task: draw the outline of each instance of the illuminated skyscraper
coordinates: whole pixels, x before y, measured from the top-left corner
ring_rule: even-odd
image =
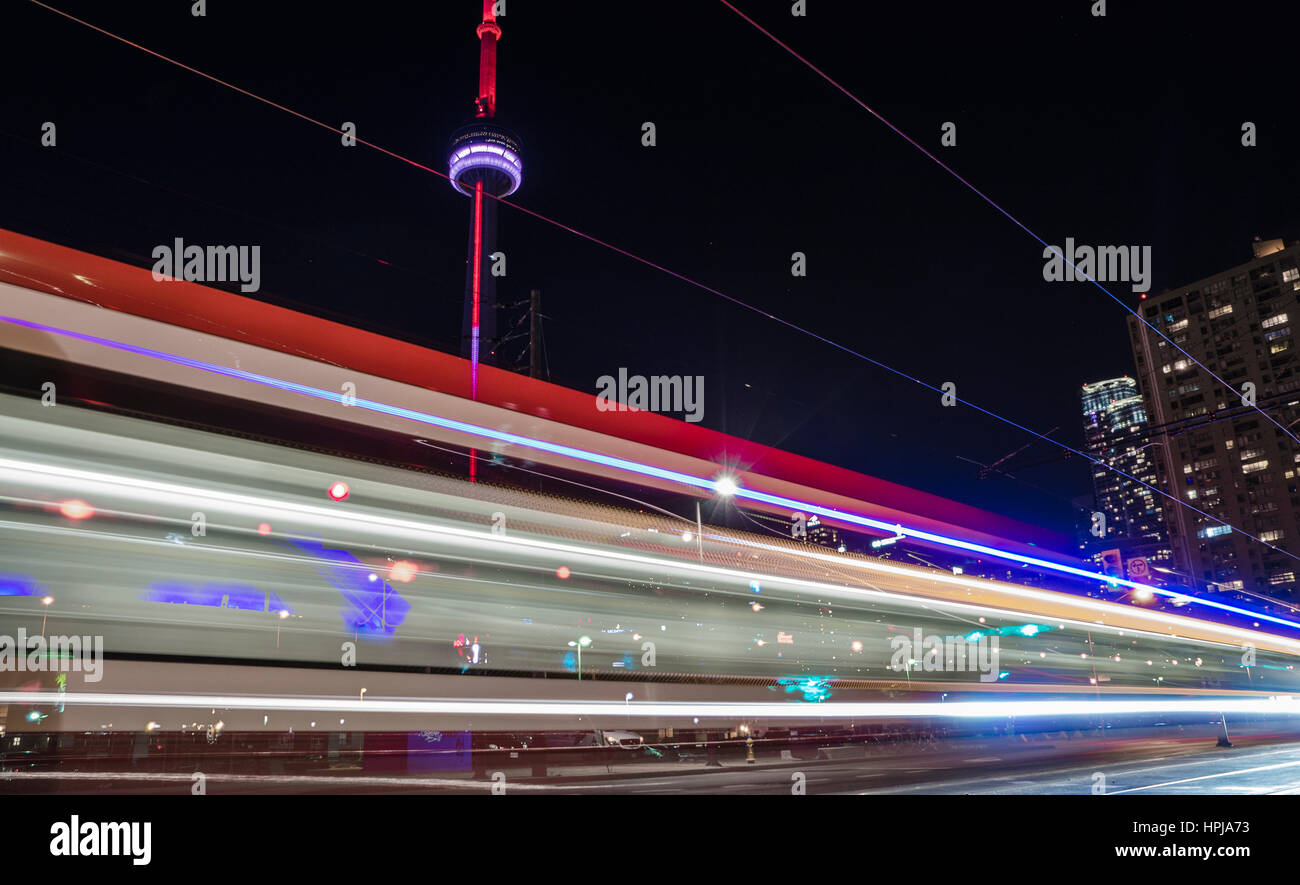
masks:
[[[1145,582],[1161,580],[1161,574],[1148,574],[1155,567],[1168,567],[1172,555],[1165,536],[1163,497],[1151,487],[1161,488],[1153,445],[1147,437],[1149,426],[1146,411],[1136,380],[1127,376],[1084,385],[1082,389],[1082,412],[1087,452],[1113,469],[1093,465],[1095,512],[1104,515],[1104,522],[1093,518],[1090,548],[1098,558],[1105,551],[1119,551],[1109,557],[1110,562],[1098,562],[1111,573]]]

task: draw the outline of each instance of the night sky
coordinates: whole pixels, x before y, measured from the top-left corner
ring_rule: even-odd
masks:
[[[508,0],[500,52],[498,120],[521,135],[526,169],[519,204],[631,251],[935,385],[955,381],[960,396],[1079,448],[1081,383],[1133,372],[1122,308],[1090,283],[1045,283],[1041,245],[929,159],[717,1],[657,0],[590,3]],[[738,6],[943,160],[1050,243],[1151,245],[1154,293],[1249,260],[1252,237],[1300,239],[1294,3],[1109,2],[1106,18],[1091,16],[1092,0],[902,3],[808,1],[808,16],[793,18],[787,0],[739,0]],[[0,60],[0,226],[149,267],[153,246],[173,242],[261,245],[262,298],[453,351],[460,329],[469,202],[441,179],[187,72],[23,0],[7,0],[0,18],[7,51]],[[500,242],[509,259],[503,302],[542,289],[551,380],[591,392],[603,373],[704,375],[705,425],[1066,531],[1076,516],[1068,500],[1090,491],[1087,465],[1075,457],[980,481],[974,461],[989,463],[1033,438],[968,408],[941,408],[939,395],[701,290],[504,206]],[[355,121],[359,137],[443,170],[448,135],[471,117],[478,72],[478,1],[327,3],[208,0],[206,18],[192,17],[190,0],[52,0],[62,10],[334,126]],[[1022,463],[1049,459],[1061,450],[1035,441]],[[42,122],[57,123],[57,147],[39,146]],[[957,123],[957,147],[939,147],[943,122]],[[791,277],[793,251],[807,253],[808,277]],[[1257,124],[1258,147],[1241,146],[1242,122]],[[658,146],[641,146],[644,121],[656,123]],[[1110,288],[1132,306],[1138,297],[1123,283]]]

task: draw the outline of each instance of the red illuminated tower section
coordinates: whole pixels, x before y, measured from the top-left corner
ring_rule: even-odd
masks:
[[[496,21],[493,10],[494,0],[484,0],[483,20],[476,31],[481,43],[479,89],[476,101],[477,117],[495,118],[497,46],[502,31]]]
[[[472,199],[464,316],[462,328],[462,355],[471,361],[471,391],[476,399],[479,363],[494,364],[498,347],[496,277],[492,275],[493,254],[497,252],[497,199],[515,193],[522,181],[522,164],[517,137],[495,122],[496,100],[497,46],[501,33],[494,10],[495,0],[483,0],[483,19],[476,29],[481,44],[478,94],[475,100],[476,116],[474,121],[458,130],[451,139],[449,151],[449,175],[454,188]]]

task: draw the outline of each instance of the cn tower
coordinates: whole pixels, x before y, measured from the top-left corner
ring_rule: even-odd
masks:
[[[494,9],[496,0],[483,0],[483,17],[476,29],[480,44],[480,67],[475,120],[454,132],[449,145],[449,177],[453,187],[473,200],[468,250],[466,290],[462,331],[462,355],[471,361],[471,389],[473,398],[477,397],[479,363],[494,364],[498,347],[496,284],[491,269],[494,262],[491,257],[497,250],[497,199],[515,193],[522,181],[522,164],[517,136],[495,122],[496,100],[497,45],[502,33]]]

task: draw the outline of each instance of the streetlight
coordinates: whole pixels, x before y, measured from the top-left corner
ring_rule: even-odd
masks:
[[[55,601],[53,597],[48,595],[42,598],[41,602],[44,607],[45,613],[43,614],[41,635],[44,635],[46,628],[46,622],[48,614],[48,607]]]
[[[581,649],[588,646],[593,642],[589,636],[583,635],[577,641],[568,641],[568,646],[577,648],[577,666],[578,680],[581,680]]]
[[[734,478],[726,475],[723,475],[716,480],[713,485],[713,489],[719,496],[726,497],[734,496],[739,491],[739,486]]]
[[[735,495],[739,490],[739,485],[733,477],[723,474],[714,481],[712,486],[714,493],[723,498],[729,498]],[[703,561],[702,543],[703,539],[703,530],[700,503],[697,499],[696,504],[696,530],[694,534],[697,544],[697,553],[699,560]],[[690,533],[684,533],[682,538],[689,543],[692,537]]]
[[[745,736],[746,750],[746,764],[755,764],[756,760],[753,749],[754,739],[748,724],[741,724],[739,731]]]

